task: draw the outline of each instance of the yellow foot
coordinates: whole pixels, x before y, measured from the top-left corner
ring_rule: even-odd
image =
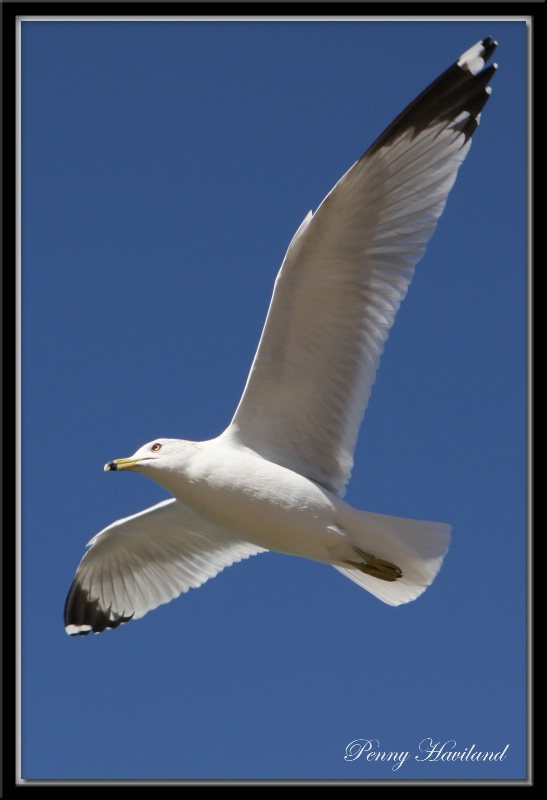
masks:
[[[356,568],[361,572],[386,581],[393,582],[403,575],[402,571],[397,565],[382,559],[377,559],[374,555],[364,552],[359,548],[355,548],[356,553],[363,558],[363,562],[346,561],[346,563]]]

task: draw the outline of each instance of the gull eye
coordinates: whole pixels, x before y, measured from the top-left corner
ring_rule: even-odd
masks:
[[[155,443],[151,448],[152,451],[159,451],[162,447],[163,446],[159,443]]]

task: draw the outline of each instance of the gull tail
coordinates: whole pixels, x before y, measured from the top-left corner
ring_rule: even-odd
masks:
[[[334,566],[337,570],[387,604],[395,606],[412,601],[422,594],[435,578],[441,566],[450,542],[451,525],[443,523],[422,521],[353,510],[356,515],[345,528],[356,550],[355,566]]]

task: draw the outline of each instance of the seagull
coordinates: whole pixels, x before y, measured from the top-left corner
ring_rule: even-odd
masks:
[[[241,400],[227,429],[215,439],[199,442],[161,438],[142,446],[133,456],[107,462],[105,471],[135,471],[160,484],[173,496],[141,512],[112,523],[93,538],[78,567],[65,604],[65,631],[72,636],[116,628],[199,586],[231,564],[259,553],[274,551],[328,564],[388,605],[396,606],[414,600],[431,584],[439,570],[449,545],[451,527],[447,524],[406,519],[356,509],[342,499],[353,467],[354,448],[382,351],[396,313],[439,219],[492,89],[488,85],[498,65],[485,66],[498,44],[489,37],[475,44],[406,107],[332,189],[314,213],[309,212],[294,235],[277,276],[267,318]]]

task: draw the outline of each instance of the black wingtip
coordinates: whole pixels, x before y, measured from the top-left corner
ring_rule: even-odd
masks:
[[[481,43],[484,49],[483,57],[485,61],[488,61],[498,46],[498,42],[491,37],[486,37]]]
[[[438,122],[445,123],[464,135],[464,142],[470,138],[478,125],[480,113],[490,96],[491,90],[487,86],[497,69],[497,63],[486,67],[485,63],[492,55],[499,44],[488,36],[464,52],[456,62],[443,73],[407,106],[366,152],[365,156],[372,154],[409,130],[415,135]]]
[[[129,622],[135,614],[128,615],[112,613],[111,608],[105,610],[99,608],[99,599],[90,600],[88,592],[79,585],[76,578],[72,584],[65,603],[64,614],[65,631],[71,636],[85,636],[92,632],[99,633],[107,629],[116,629],[119,625]]]

